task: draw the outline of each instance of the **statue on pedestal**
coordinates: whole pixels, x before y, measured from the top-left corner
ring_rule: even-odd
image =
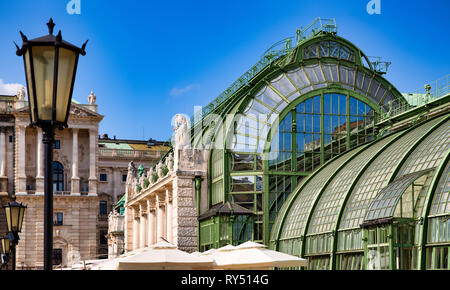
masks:
[[[162,169],[163,165],[161,160],[160,160],[156,167],[156,171],[157,173],[159,178],[165,177],[163,175]]]
[[[126,194],[130,194],[134,193],[135,188],[136,184],[137,171],[133,161],[131,161],[128,166],[128,170],[126,184]]]
[[[173,171],[174,167],[174,160],[173,153],[171,153],[167,156],[166,161],[166,165],[169,170],[169,172]]]
[[[96,97],[94,93],[93,92],[92,90],[90,94],[88,97],[88,101],[90,105],[94,105],[96,101]]]
[[[174,148],[175,150],[182,149],[187,149],[191,148],[190,139],[190,123],[188,119],[188,118],[183,115],[179,114],[178,113],[175,117],[174,122],[174,130],[175,132],[173,138]]]
[[[26,94],[25,87],[22,86],[20,90],[17,93],[17,97],[18,101],[24,101]]]

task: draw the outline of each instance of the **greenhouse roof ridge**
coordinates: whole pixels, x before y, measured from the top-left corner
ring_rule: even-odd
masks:
[[[205,107],[202,110],[195,112],[191,119],[191,124],[195,125],[203,119],[207,115],[222,104],[241,88],[248,85],[251,79],[252,79],[264,69],[279,58],[291,52],[302,43],[318,35],[320,32],[337,33],[337,25],[335,19],[323,19],[319,17],[304,28],[297,29],[296,36],[286,38],[272,45],[261,57],[259,61],[233,83],[223,92]],[[296,45],[292,46],[293,41],[296,41]]]

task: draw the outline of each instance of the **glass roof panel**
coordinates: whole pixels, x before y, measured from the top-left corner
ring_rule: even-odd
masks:
[[[341,165],[355,154],[354,150],[344,154],[333,161],[325,168],[316,174],[301,191],[293,202],[293,203],[285,219],[281,234],[281,238],[296,237],[302,235],[306,221],[307,216],[315,199],[316,199],[318,194],[327,181],[330,175],[338,169]],[[287,205],[286,202],[283,207]]]
[[[429,173],[429,170],[425,170],[405,175],[400,177],[382,189],[377,195],[368,208],[364,223],[371,221],[376,220],[393,217],[397,205],[399,201],[403,194],[408,188],[411,185],[419,178]]]
[[[308,229],[308,234],[322,233],[332,231],[341,207],[344,200],[357,175],[355,173],[360,172],[369,159],[394,138],[396,136],[390,136],[383,139],[362,151],[357,157],[352,160],[340,170],[327,187],[323,193],[314,211],[310,225]],[[321,221],[320,217],[324,217],[325,219]]]
[[[276,79],[271,82],[271,85],[275,88],[282,94],[285,96],[287,96],[297,89],[293,86],[293,85],[287,78],[283,73],[280,77]]]
[[[450,120],[441,125],[422,141],[408,158],[400,170],[397,176],[405,175],[417,171],[429,169],[439,166],[446,153],[450,150]]]
[[[294,82],[297,88],[301,89],[311,86],[311,83],[306,76],[302,68],[301,67],[299,68],[287,73],[287,74]]]

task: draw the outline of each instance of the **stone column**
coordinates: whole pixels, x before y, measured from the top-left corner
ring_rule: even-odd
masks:
[[[110,191],[112,195],[113,204],[116,204],[118,200],[117,199],[117,192],[115,190],[116,170],[114,170],[118,167],[112,166],[111,169],[111,174],[110,187]]]
[[[139,225],[137,209],[133,208],[132,210],[133,226],[133,245],[132,249],[134,250],[138,249],[139,243]]]
[[[140,240],[139,244],[141,249],[146,247],[146,240],[147,236],[146,229],[147,228],[146,219],[145,206],[142,204],[139,205],[140,213],[140,232],[139,234]]]
[[[156,243],[156,213],[155,202],[153,202],[149,198],[147,201],[147,212],[148,216],[147,220],[148,226],[148,239],[147,237],[148,242],[148,246],[150,246]]]
[[[0,169],[0,177],[6,177],[6,136],[5,132],[6,128],[2,127],[1,129],[0,127],[0,156],[1,160]]]
[[[17,158],[18,158],[16,166],[18,174],[17,179],[16,195],[27,195],[26,188],[26,176],[25,172],[26,148],[26,125],[18,125],[18,132],[17,136],[18,140],[17,145],[16,151],[17,149]]]
[[[167,230],[166,232],[167,232],[166,236],[168,241],[171,243],[173,243],[173,236],[172,231],[173,233],[172,222],[173,219],[172,214],[172,198],[170,192],[170,191],[167,187],[166,190],[166,194],[165,198],[166,202]]]
[[[35,195],[44,195],[44,150],[42,140],[43,136],[42,129],[38,128],[36,128],[37,133],[36,144],[36,165],[37,169],[36,182],[36,190]]]
[[[96,143],[97,135],[97,131],[93,129],[89,129],[89,161],[90,167],[89,184],[89,196],[97,196],[97,181],[96,162],[96,154],[97,150],[96,146],[97,142]]]
[[[161,238],[165,238],[165,226],[166,228],[165,221],[165,211],[164,209],[165,203],[163,198],[157,194],[156,195],[156,199],[157,217],[157,241],[155,242],[159,242]]]
[[[75,196],[79,196],[80,194],[80,179],[78,175],[79,162],[78,145],[78,135],[79,129],[74,128],[73,130],[72,128],[73,135],[72,156],[72,168],[71,189],[71,195]]]

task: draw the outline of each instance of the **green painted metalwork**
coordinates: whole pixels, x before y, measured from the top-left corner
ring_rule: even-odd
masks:
[[[370,62],[373,66],[374,70],[381,74],[386,74],[390,65],[393,63],[386,61],[385,61],[380,57],[369,56]]]
[[[338,232],[342,217],[344,213],[345,207],[347,206],[347,202],[351,194],[358,182],[358,181],[362,176],[366,170],[379,155],[399,139],[403,137],[406,133],[411,130],[407,130],[406,132],[402,132],[402,134],[397,135],[373,155],[373,157],[369,159],[363,167],[358,173],[350,188],[349,188],[340,208],[337,217],[333,230],[334,234]],[[332,242],[331,265],[331,269],[336,269],[336,258],[337,244],[338,240],[335,234]]]
[[[362,170],[360,170],[352,185],[347,192],[346,197],[339,211],[338,217],[335,224],[333,232],[338,232],[339,226],[345,209],[347,205],[347,202],[352,192],[360,179],[364,174],[367,169],[380,155],[384,151],[392,145],[397,141],[402,138],[411,131],[415,129],[415,127],[412,127],[407,130],[396,136],[390,141],[382,148],[371,158],[369,160],[366,164]],[[337,248],[337,243],[338,239],[334,238],[333,241],[331,261],[331,266],[334,270],[336,267],[335,261]],[[365,266],[367,262],[366,259],[364,259]],[[367,257],[367,251],[364,256]]]
[[[420,228],[419,237],[419,243],[420,241],[419,247],[418,264],[422,270],[426,269],[426,245],[427,241],[428,217],[431,207],[431,203],[439,181],[443,173],[446,166],[450,160],[450,150],[448,150],[446,154],[445,158],[443,158],[441,163],[437,169],[437,171],[433,177],[432,182],[425,200],[425,205],[421,216],[421,220],[423,223]]]
[[[230,98],[239,90],[244,87],[249,85],[252,79],[273,62],[283,56],[288,54],[293,51],[295,47],[291,47],[294,37],[289,37],[273,45],[266,51],[258,62],[231,85],[227,89],[208,105],[203,110],[200,117],[194,116],[191,123],[195,125],[199,121],[195,121],[203,118]],[[297,32],[297,46],[302,42],[316,36],[321,32],[336,33],[337,31],[337,26],[334,19],[326,19],[316,18],[313,22],[304,29]]]
[[[381,155],[381,152],[385,151],[395,143],[398,147],[397,141],[415,136],[409,134],[410,132],[421,133],[419,136],[414,138],[412,143],[408,145],[407,150],[401,155],[389,177],[389,184],[402,172],[401,174],[407,174],[407,170],[418,170],[411,167],[414,164],[422,164],[420,163],[410,163],[409,159],[417,157],[422,147],[427,148],[425,141],[433,143],[428,151],[432,150],[434,152],[433,146],[441,142],[432,136],[446,136],[442,130],[446,127],[446,123],[450,117],[449,115],[442,117],[438,117],[427,121],[425,128],[423,124],[418,124],[397,135],[390,135],[377,140],[384,140],[387,138],[392,138],[370,158],[364,164],[362,169],[357,171],[357,175],[352,181],[352,186],[347,189],[344,200],[340,207],[338,217],[334,224],[334,231],[331,232],[334,236],[339,227],[340,220],[347,205],[347,201],[354,188],[363,175],[365,170]],[[287,215],[298,196],[308,184],[318,177],[319,173],[324,167],[328,167],[334,162],[339,159],[345,160],[340,163],[339,167],[328,172],[334,172],[341,171],[356,158],[362,158],[360,152],[365,152],[368,147],[372,147],[372,144],[363,147],[355,154],[353,150],[350,157],[340,156],[335,158],[320,168],[298,187],[293,191],[295,192],[283,207],[279,217],[278,224],[275,228],[275,232],[272,235],[273,247],[279,250],[280,242],[284,239],[294,239],[292,235],[282,238],[281,235]],[[388,264],[383,264],[391,269],[409,267],[416,267],[413,259],[413,265],[407,265],[402,262],[400,266],[394,263],[394,258],[397,253],[394,248],[404,252],[404,247],[415,247],[415,244],[409,244],[399,243],[394,241],[394,234],[396,234],[397,220],[394,224],[389,225],[388,230],[387,242],[385,250],[389,252],[389,259]],[[330,185],[332,180],[338,175],[332,174],[326,182],[321,185],[319,193],[315,195],[315,200],[309,212],[306,224],[303,228],[303,234],[297,236],[303,239],[301,257],[306,254],[305,248],[306,248],[305,238],[308,231],[310,220],[313,218],[312,213],[317,205],[318,201]],[[335,268],[336,258],[336,243],[338,240],[336,235],[333,240],[332,252],[327,254],[331,259],[331,268]],[[432,185],[428,190],[434,192],[443,170],[446,168],[438,169],[440,173],[436,173],[433,180]],[[368,253],[365,246],[364,267],[367,267],[368,263],[367,259]],[[367,240],[367,230],[364,230],[363,239]],[[442,166],[448,163],[448,152],[447,156]],[[431,197],[427,197],[427,204],[431,202]],[[404,219],[407,224],[410,219]],[[426,226],[421,228],[426,231]],[[399,224],[404,221],[398,220]],[[417,174],[423,175],[419,171]],[[321,233],[315,237],[320,237]],[[351,152],[349,152],[343,155],[347,155]],[[444,140],[442,142],[449,142]],[[415,175],[414,180],[417,179]]]
[[[303,228],[303,232],[301,235],[302,237],[306,237],[306,236],[310,222],[311,222],[312,216],[317,205],[322,195],[329,184],[338,173],[342,167],[343,168],[345,166],[363,150],[364,150],[367,145],[366,146],[362,146],[362,148],[356,149],[350,151],[352,154],[339,166],[321,188],[320,190],[315,197],[311,207],[307,216],[305,224]],[[304,256],[305,254],[305,250],[306,244],[304,243],[303,242],[302,249],[299,255]]]
[[[263,152],[254,152],[260,154],[265,154],[266,148],[270,148],[270,137],[273,131],[270,115],[278,115],[278,120],[283,119],[299,102],[317,94],[323,101],[324,94],[335,93],[346,95],[348,99],[355,98],[370,106],[375,112],[374,121],[386,107],[382,100],[394,100],[398,103],[405,102],[404,98],[393,86],[374,71],[370,61],[364,68],[361,59],[368,59],[358,48],[348,41],[337,36],[325,30],[297,44],[296,48],[292,48],[292,39],[281,42],[264,54],[273,55],[276,50],[284,50],[283,54],[262,68],[241,86],[233,84],[233,89],[228,91],[228,96],[223,99],[218,99],[199,114],[195,116],[193,132],[201,126],[200,131],[213,136],[220,130],[223,134],[224,155],[223,162],[224,166],[223,179],[224,200],[230,200],[230,184],[231,176],[261,175],[263,179],[263,197],[264,209],[269,205],[266,196],[270,191],[267,179],[273,176],[291,176],[291,189],[295,186],[299,176],[305,176],[310,172],[299,172],[295,158],[291,158],[291,170],[285,172],[272,170],[266,165],[262,171],[255,170],[241,174],[231,171],[230,162],[233,153],[241,150],[234,150],[230,145],[234,135],[237,138],[249,138],[257,142],[263,142],[261,146]],[[258,121],[246,112],[253,109],[257,113],[269,112],[267,119],[259,121],[261,125],[260,130],[257,134],[244,132],[233,135],[234,129],[230,122],[216,127],[200,125],[199,121],[211,113],[217,114],[223,118],[228,114],[243,113],[247,120]],[[320,155],[320,164],[326,162],[324,147],[324,126],[322,117],[320,137],[321,146]],[[268,244],[270,235],[267,220],[267,213],[263,210],[264,236],[263,241]],[[318,57],[303,58],[304,50],[313,46]],[[220,181],[219,177],[212,180],[209,176],[210,202],[215,190],[211,183]],[[349,101],[347,100],[347,131],[349,135],[352,128],[349,113]],[[300,85],[299,79],[295,77],[296,71],[302,74],[309,84]],[[274,93],[263,98],[258,98],[260,92],[264,88]],[[348,136],[346,140],[346,146],[347,150],[353,146],[352,139]],[[296,138],[291,138],[291,149],[297,148]],[[332,55],[332,47],[337,48],[336,54]],[[269,132],[263,131],[266,124]],[[296,124],[296,120],[292,119],[292,125]],[[277,106],[273,106],[275,102],[279,102]],[[199,139],[194,136],[197,144]],[[320,114],[323,115],[323,107]]]

